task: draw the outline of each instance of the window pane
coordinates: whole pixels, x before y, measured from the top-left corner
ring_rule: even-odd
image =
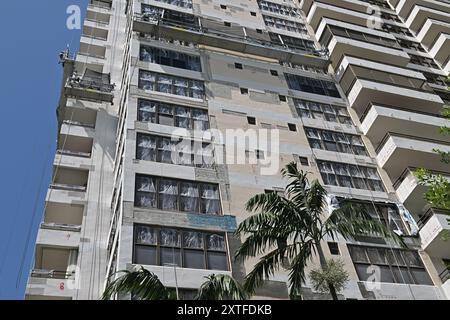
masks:
[[[200,232],[196,232],[192,231],[190,232],[184,232],[183,235],[183,245],[185,248],[198,249],[203,249],[204,247],[203,234]]]
[[[202,213],[213,214],[218,214],[220,213],[220,209],[219,190],[218,186],[212,185],[208,185],[204,184],[203,186],[202,184]]]
[[[136,229],[136,242],[137,244],[156,245],[157,243],[157,231],[153,228],[145,226],[137,226]]]
[[[414,284],[414,280],[411,277],[410,273],[409,273],[407,268],[393,266],[392,269],[393,274],[394,272],[395,278],[397,283],[412,284]]]
[[[425,269],[413,268],[410,269],[410,270],[415,280],[416,284],[427,285],[433,285],[433,283],[431,279]]]
[[[225,237],[221,235],[215,234],[209,234],[211,235],[207,235],[207,248],[208,250],[225,251]]]
[[[206,269],[205,264],[205,260],[204,251],[202,250],[193,250],[185,249],[184,252],[184,267],[188,268],[199,269]]]
[[[165,210],[177,210],[178,206],[177,200],[178,198],[178,186],[177,182],[169,180],[160,180],[159,187],[159,208]]]
[[[161,262],[160,260],[160,265],[164,266],[165,265],[174,265],[174,264],[180,267],[181,267],[181,264],[180,249],[169,248],[165,248],[161,247],[160,250],[160,256]]]
[[[178,231],[174,229],[161,229],[160,234],[161,236],[160,241],[160,245],[163,246],[174,247],[172,246],[179,247],[181,246],[181,239],[179,231]]]
[[[181,211],[190,212],[198,212],[198,201],[199,195],[198,188],[197,184],[191,183],[181,183],[180,186],[180,209]]]
[[[228,270],[228,266],[226,254],[225,253],[213,252],[208,252],[207,255],[208,265],[208,269],[211,270]]]
[[[135,248],[135,252],[134,263],[138,264],[147,265],[155,265],[157,264],[156,251],[156,247],[144,246],[140,246],[136,245]]]

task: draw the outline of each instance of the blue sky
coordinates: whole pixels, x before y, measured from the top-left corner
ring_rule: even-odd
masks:
[[[44,0],[4,1],[0,2],[0,37],[1,41],[0,68],[2,75],[0,82],[0,133],[1,149],[0,166],[2,183],[0,183],[1,214],[0,227],[0,299],[23,299],[28,274],[32,261],[35,238],[42,214],[46,190],[51,178],[51,163],[54,156],[56,137],[56,108],[60,92],[62,70],[58,63],[58,53],[70,44],[75,51],[79,42],[80,30],[68,30],[66,26],[66,10],[69,5],[78,4],[84,14],[88,0]],[[27,249],[27,237],[30,242]]]

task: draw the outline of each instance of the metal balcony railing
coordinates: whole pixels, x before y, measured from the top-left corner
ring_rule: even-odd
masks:
[[[86,186],[72,185],[62,184],[58,183],[54,183],[50,185],[51,190],[52,189],[61,190],[71,191],[86,192],[87,188]]]
[[[91,153],[82,152],[67,150],[58,149],[60,150],[57,150],[57,154],[62,155],[73,156],[78,157],[89,158],[91,157]]]
[[[74,277],[75,276],[75,272],[60,271],[56,270],[51,270],[35,269],[31,271],[31,277],[38,278],[59,279],[70,279]]]
[[[81,227],[82,226],[78,225],[65,224],[55,223],[44,222],[40,224],[42,229],[56,230],[71,231],[75,232],[79,232],[81,231]]]
[[[94,129],[96,125],[83,123],[77,121],[71,120],[63,120],[63,122],[64,124],[78,126],[83,127],[90,128]]]
[[[450,266],[448,267],[442,272],[441,272],[439,276],[442,282],[443,283],[444,283],[449,280],[450,280]]]

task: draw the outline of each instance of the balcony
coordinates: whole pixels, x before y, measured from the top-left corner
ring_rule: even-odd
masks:
[[[323,18],[328,18],[340,21],[343,21],[357,25],[366,26],[367,22],[370,17],[367,13],[369,9],[370,5],[361,1],[340,1],[338,6],[335,0],[323,0],[319,1],[309,0],[305,0],[302,7],[307,16],[307,22],[311,25],[314,30],[317,30]]]
[[[89,171],[87,170],[81,170],[63,167],[55,167],[54,171],[55,173],[53,182],[50,186],[51,189],[79,192],[86,192],[88,183]]]
[[[416,111],[414,112],[392,106],[387,106],[374,104],[370,104],[361,121],[361,128],[365,136],[369,138],[375,148],[377,148],[386,134],[387,128],[396,128],[397,133],[408,135],[413,135],[438,140],[443,138],[439,131],[439,127],[450,126],[450,121],[442,117],[432,114]]]
[[[90,8],[99,8],[105,10],[111,10],[112,6],[112,0],[90,0],[88,6]]]
[[[448,49],[450,46],[450,34],[441,34],[432,47],[429,52],[432,57],[439,63],[444,71],[448,73],[450,72],[450,53]]]
[[[377,160],[379,164],[388,174],[393,181],[399,179],[406,167],[426,168],[433,171],[450,172],[448,164],[442,162],[440,155],[435,152],[436,149],[441,150],[444,152],[450,151],[450,143],[414,136],[395,133],[387,133],[376,150],[377,154]]]
[[[72,279],[75,275],[75,267],[77,263],[78,249],[74,248],[70,249],[52,246],[45,246],[37,245],[35,256],[35,264],[31,274],[32,278],[62,279]]]
[[[343,0],[339,2],[339,9],[347,9],[355,12],[356,13],[365,13],[370,6],[370,4],[362,1],[355,1]],[[302,9],[309,18],[310,13],[313,16],[314,6],[321,5],[327,5],[331,6],[336,5],[336,0],[321,0],[319,4],[318,1],[312,0],[303,0]],[[329,18],[334,18],[332,15]],[[331,11],[330,14],[333,14]]]
[[[73,285],[77,275],[75,271],[77,263],[78,248],[67,248],[52,246],[47,246],[37,245],[36,248],[34,268],[31,272],[26,289],[26,297],[28,298],[52,300],[71,299],[75,291]]]
[[[100,28],[88,24],[84,24],[82,37],[84,37],[92,39],[96,39],[102,41],[106,41],[108,37],[108,29]]]
[[[391,66],[351,57],[344,57],[337,74],[340,83],[347,96],[351,106],[357,113],[361,117],[364,113],[370,104],[385,105],[391,105],[408,110],[440,115],[444,104],[443,100],[437,95],[433,91],[427,84],[426,78],[420,73],[410,70]]]
[[[386,33],[375,30],[360,27],[327,19],[323,19],[316,36],[320,38],[320,42],[323,46],[328,48],[333,67],[337,69],[343,58],[346,55],[389,64],[404,67],[408,64],[410,58],[408,54],[404,52],[393,36]],[[338,28],[334,32],[332,28]],[[333,23],[338,26],[333,27]],[[345,31],[346,29],[352,32]]]
[[[419,33],[421,29],[425,24],[428,19],[438,20],[443,22],[450,23],[450,12],[445,13],[439,9],[434,9],[427,6],[429,5],[423,6],[418,5],[413,8],[405,22],[405,25],[410,29],[416,33]]]
[[[60,134],[58,141],[58,145],[57,154],[63,156],[69,157],[73,157],[90,158],[91,156],[93,144],[93,139],[91,138],[72,135]]]
[[[63,247],[78,247],[80,243],[80,234],[81,226],[64,226],[52,224],[53,225],[46,224],[42,224],[43,228],[40,229],[37,238],[36,245],[49,246],[53,246],[55,245]]]
[[[444,238],[450,231],[450,225],[448,221],[450,218],[450,211],[439,210],[431,208],[421,218],[418,223],[421,228],[419,232],[422,242],[422,248],[428,252],[430,256],[437,257],[444,259],[450,259],[449,243]]]
[[[107,102],[112,103],[114,97],[113,93],[115,85],[110,83],[110,74],[103,74],[90,69],[86,69],[83,76],[79,76],[75,71],[67,80],[66,89],[66,94],[70,96],[74,96],[83,99],[99,101],[103,101]]]
[[[431,49],[434,44],[441,34],[445,34],[450,35],[450,23],[446,23],[442,21],[434,20],[430,19],[426,21],[421,30],[417,35],[417,40],[423,44],[427,49]]]
[[[190,24],[179,21],[172,20],[146,14],[135,13],[134,18],[133,31],[147,34],[158,35],[162,35],[166,38],[173,39],[182,39],[186,42],[190,42],[202,45],[262,56],[296,64],[305,64],[323,69],[328,66],[328,59],[317,51],[312,50],[300,49],[287,45],[278,44],[271,41],[269,35],[257,33],[253,30],[242,27],[234,27],[232,31],[228,29],[223,29],[223,25],[212,20],[194,17]]]
[[[81,230],[82,221],[83,221],[84,206],[82,205],[52,202],[48,202],[46,208],[44,215],[43,221],[41,224],[41,228],[43,229],[62,230],[78,232]]]
[[[86,13],[85,24],[93,23],[95,26],[100,27],[106,27],[109,25],[110,19],[110,14],[96,11],[93,11],[89,6],[88,9]]]
[[[425,199],[424,196],[427,190],[427,186],[421,185],[418,180],[414,174],[415,168],[406,168],[398,180],[394,184],[394,188],[396,189],[399,200],[407,208],[417,221],[420,219],[421,215],[429,209],[429,205]],[[448,178],[450,181],[450,176]]]
[[[401,0],[388,0],[395,8],[397,13],[405,20],[413,14],[413,8],[417,6],[423,5],[426,7],[431,8],[437,11],[439,11],[443,14],[450,13],[450,4],[445,1],[441,1],[437,0],[438,1],[422,0],[409,0],[405,1]]]
[[[96,39],[88,38],[84,36],[82,36],[80,40],[80,46],[78,54],[85,56],[93,57],[99,59],[105,59],[106,55],[106,48],[103,44],[104,39]]]

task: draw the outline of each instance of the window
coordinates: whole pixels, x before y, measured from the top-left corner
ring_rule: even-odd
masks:
[[[166,9],[165,8],[142,4],[142,13],[151,16],[157,16],[162,17],[162,20],[170,22],[175,22],[179,25],[184,25],[192,27],[198,27],[198,22],[194,15],[178,11]]]
[[[259,160],[263,160],[265,159],[265,155],[264,151],[260,150],[256,150],[256,158]]]
[[[368,281],[370,277],[374,274],[373,269],[368,267],[377,266],[380,272],[380,277],[377,282],[409,284],[431,285],[433,284],[427,272],[417,251],[394,249],[378,247],[369,247],[349,245],[350,254],[360,281]]]
[[[204,168],[211,168],[214,162],[213,148],[211,144],[193,141],[183,140],[175,141],[171,138],[138,133],[136,141],[136,158],[140,160],[152,161],[162,163],[190,166],[194,166]]]
[[[224,22],[224,26],[229,27],[231,27],[231,23],[229,22]]]
[[[346,108],[338,106],[316,102],[297,99],[293,99],[297,112],[300,117],[305,118],[315,119],[338,123],[349,125],[353,124],[351,119]]]
[[[271,2],[265,1],[258,1],[258,4],[261,10],[264,11],[280,14],[282,15],[295,17],[299,15],[297,8],[289,6],[286,6]]]
[[[341,97],[338,90],[336,86],[333,82],[305,77],[299,75],[289,74],[285,74],[288,85],[290,89],[311,93],[315,94],[328,96],[337,98]]]
[[[307,157],[296,155],[294,155],[294,158],[298,163],[299,161],[302,166],[309,166],[309,161]]]
[[[186,54],[174,51],[147,46],[141,45],[140,50],[140,60],[142,61],[165,65],[183,69],[191,70],[201,72],[201,66],[200,57]]]
[[[193,182],[178,180],[161,178],[143,175],[136,175],[135,207],[152,208],[164,210],[215,215],[221,215],[221,205],[218,185],[213,184]]]
[[[286,96],[282,95],[279,95],[279,100],[282,102],[286,102],[287,100]]]
[[[391,230],[399,234],[404,235],[408,235],[408,232],[401,217],[397,205],[390,203],[372,202],[353,199],[346,199],[337,197],[338,206],[348,205],[352,206],[353,210],[358,210],[363,212],[367,215],[372,219],[382,223]]]
[[[238,69],[243,69],[243,67],[241,63],[235,63],[235,68]]]
[[[272,43],[293,49],[295,49],[307,51],[313,51],[317,48],[315,48],[315,44],[313,41],[300,38],[293,37],[285,35],[273,33],[269,32],[269,36]]]
[[[256,118],[254,117],[247,117],[248,124],[252,125],[256,125]]]
[[[317,164],[323,180],[326,185],[331,185],[350,188],[361,189],[384,192],[384,187],[376,168],[355,165],[344,163],[325,161],[318,160]]]
[[[340,251],[339,248],[338,243],[334,242],[328,242],[328,246],[331,254],[334,255],[340,255]]]
[[[295,124],[289,123],[288,122],[288,127],[290,131],[296,132],[297,130],[297,128]]]
[[[250,11],[251,16],[256,16],[256,12],[251,11],[251,13]]]
[[[139,88],[147,91],[154,91],[199,99],[204,99],[204,85],[202,81],[190,79],[163,74],[141,70],[139,72]]]
[[[155,1],[169,4],[177,6],[183,8],[192,8],[192,0],[155,0]]]
[[[270,74],[273,76],[278,76],[278,72],[275,70],[270,70]]]
[[[227,9],[227,6],[225,5],[220,5],[221,9]]]
[[[357,135],[347,134],[347,133],[304,127],[311,148],[316,149],[328,150],[329,151],[359,155],[367,156],[368,155],[361,137]]]
[[[295,21],[283,19],[277,17],[265,15],[263,15],[264,21],[266,25],[266,26],[288,31],[303,34],[307,34],[307,30],[305,25],[301,23]]]
[[[246,88],[240,88],[241,95],[242,94],[247,95],[248,93],[248,89]]]
[[[134,230],[134,252],[133,263],[147,265],[157,265],[161,266],[168,265],[172,266],[175,265],[182,268],[217,270],[229,270],[225,234],[221,233],[206,232],[194,230],[176,229],[142,225],[135,225]]]
[[[155,101],[139,99],[138,102],[138,121],[143,122],[147,122],[183,128],[191,130],[197,130],[204,131],[210,129],[208,113],[207,110],[193,108],[177,105],[163,103]]]

